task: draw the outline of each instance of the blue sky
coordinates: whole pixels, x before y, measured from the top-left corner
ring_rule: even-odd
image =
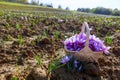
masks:
[[[78,8],[90,8],[99,7],[112,8],[112,9],[117,8],[120,10],[120,0],[39,0],[39,2],[45,4],[45,3],[49,4],[52,3],[53,5],[53,7],[57,8],[59,4],[60,6],[61,4],[62,8],[66,9],[64,8],[68,7],[72,10],[76,10]],[[28,1],[30,2],[31,0]],[[34,0],[36,1],[38,0]]]

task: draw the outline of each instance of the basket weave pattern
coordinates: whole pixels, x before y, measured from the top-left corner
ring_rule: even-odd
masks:
[[[65,49],[67,52],[71,52],[69,53],[71,54],[77,59],[81,61],[86,61],[93,62],[97,62],[98,60],[98,59],[102,58],[103,54],[102,56],[102,51],[97,52],[93,51],[89,48],[89,42],[90,30],[88,25],[87,22],[84,22],[82,26],[81,34],[85,32],[85,28],[86,29],[86,33],[87,37],[85,44],[85,47],[79,51],[71,51],[67,50],[66,46]]]

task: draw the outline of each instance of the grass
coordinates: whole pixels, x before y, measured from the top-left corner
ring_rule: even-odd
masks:
[[[30,5],[30,4],[20,4],[20,3],[4,2],[2,1],[0,2],[0,10],[3,10],[4,9],[4,10],[8,10],[9,11],[12,10],[13,11],[13,10],[20,10],[20,11],[37,11],[37,12],[40,12],[40,11],[54,11],[56,12],[59,11],[59,12],[66,12],[65,10],[59,10],[59,9],[55,9],[55,8],[49,8],[49,7],[45,7],[45,6]],[[68,11],[67,12],[68,12]]]
[[[59,60],[53,60],[55,61],[51,61],[49,64],[48,69],[48,73],[50,73],[54,70],[59,68],[65,66],[65,64],[61,64]]]
[[[0,4],[2,4],[12,6],[17,6],[30,7],[40,7],[36,5],[34,5],[22,4],[18,3],[6,2],[2,2],[4,1],[0,2]]]
[[[54,34],[56,39],[58,40],[60,33],[59,31],[56,31],[55,34]]]
[[[36,55],[35,58],[37,60],[37,64],[41,66],[42,64],[41,56],[40,55]]]
[[[3,14],[4,15],[3,11],[0,11],[0,18]]]
[[[42,32],[43,36],[47,37],[48,35],[48,34],[47,30],[45,30]]]
[[[11,80],[18,80],[20,79],[16,77],[12,77]]]
[[[6,27],[8,30],[10,27],[10,26],[7,22]]]
[[[110,36],[106,36],[105,38],[105,42],[108,44],[112,44],[112,38]]]
[[[16,29],[20,29],[20,25],[17,23],[16,25]]]
[[[18,38],[18,42],[21,46],[23,43],[23,39],[22,35],[19,35]]]

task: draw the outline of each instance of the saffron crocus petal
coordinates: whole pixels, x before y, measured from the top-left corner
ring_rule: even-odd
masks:
[[[67,39],[63,42],[64,44],[65,45],[69,43],[70,43],[69,39]]]
[[[103,52],[106,54],[110,54],[110,52],[108,50],[112,47],[106,47]]]
[[[82,65],[80,65],[80,68],[79,66],[78,71],[81,71],[82,67]]]
[[[107,49],[108,50],[112,47],[108,46]]]
[[[78,67],[77,63],[78,65],[78,61],[74,60],[74,67],[77,68]]]
[[[79,39],[81,42],[85,42],[87,38],[85,33],[81,33],[80,35],[79,33]]]
[[[70,55],[66,55],[68,56],[63,57],[61,61],[61,63],[65,64],[73,57]]]
[[[90,38],[91,39],[95,39],[97,37],[94,35],[90,35],[89,39]]]

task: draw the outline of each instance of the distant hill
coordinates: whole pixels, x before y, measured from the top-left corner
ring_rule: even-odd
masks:
[[[22,4],[18,3],[6,2],[0,2],[0,10],[14,10],[27,11],[49,11],[58,12],[56,11],[63,12],[67,12],[65,10],[57,9],[47,7],[43,6],[32,5],[28,4]]]

